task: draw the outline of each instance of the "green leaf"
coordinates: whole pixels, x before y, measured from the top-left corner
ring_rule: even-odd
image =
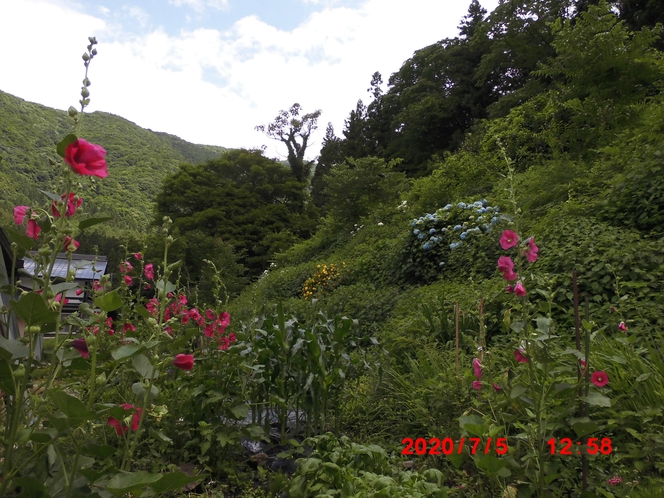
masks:
[[[14,385],[14,373],[11,366],[7,362],[7,360],[0,360],[0,391],[4,392],[12,396],[16,396],[16,388]]]
[[[124,303],[116,289],[110,292],[96,298],[94,303],[100,308],[107,313],[113,311],[122,307]]]
[[[144,349],[144,345],[134,344],[127,344],[113,350],[111,352],[112,357],[117,361],[121,361],[131,357],[138,353]]]
[[[458,453],[454,452],[447,456],[448,459],[456,469],[460,469],[466,457],[465,451],[464,451],[460,454],[456,454]]]
[[[0,335],[0,358],[2,358],[9,361],[18,359],[25,358],[29,355],[29,348],[19,341],[11,339],[6,339]]]
[[[30,440],[40,443],[46,443],[52,440],[57,438],[58,434],[57,430],[53,428],[46,429],[38,429],[34,430],[30,436]]]
[[[163,474],[161,479],[155,483],[150,485],[153,491],[159,494],[170,492],[177,491],[184,486],[190,483],[197,482],[208,476],[207,474],[203,474],[196,476],[189,476],[182,472],[175,472],[173,473]]]
[[[99,217],[97,218],[90,218],[80,221],[78,225],[79,230],[83,230],[98,224],[115,219],[112,217]]]
[[[248,416],[248,408],[246,404],[242,404],[234,406],[230,409],[236,419],[239,420],[246,419]]]
[[[118,473],[110,479],[105,489],[116,496],[124,495],[125,493],[141,494],[136,492],[141,490],[149,485],[153,485],[164,477],[162,474],[151,474],[145,471],[139,471],[134,473],[128,472]]]
[[[42,190],[39,190],[39,191],[50,199],[56,202],[63,200],[61,196],[54,193]]]
[[[160,295],[164,292],[164,285],[166,285],[166,287],[165,292],[168,293],[172,292],[176,290],[176,286],[170,282],[166,282],[166,284],[164,284],[164,280],[160,279],[159,281],[155,283],[155,287],[158,291]]]
[[[144,399],[147,389],[144,388],[142,382],[135,382],[132,386],[132,391],[137,397],[141,401]],[[150,403],[159,392],[158,386],[152,385],[148,399]]]
[[[25,294],[17,301],[11,301],[10,306],[25,323],[27,327],[34,325],[41,325],[56,321],[59,315],[57,312],[49,310],[42,296],[33,291]]]
[[[55,391],[49,390],[48,394],[54,402],[58,408],[65,416],[68,420],[68,427],[77,427],[89,420],[95,419],[97,415],[95,412],[88,410],[83,402],[77,398],[70,395],[63,391]]]
[[[82,450],[83,454],[88,455],[94,457],[105,459],[110,457],[114,455],[117,451],[115,447],[107,445],[101,445],[94,442],[89,442],[82,446]]]
[[[611,400],[607,397],[596,391],[591,391],[587,396],[583,396],[578,398],[592,406],[611,407]]]
[[[154,369],[148,358],[143,354],[139,354],[131,358],[133,368],[145,379],[150,379],[154,373],[154,378],[158,378],[158,372],[154,372]]]
[[[172,439],[168,437],[160,431],[158,431],[152,428],[150,428],[149,432],[150,434],[153,438],[169,444],[173,443]]]
[[[471,415],[467,416],[463,416],[459,417],[459,424],[461,428],[465,430],[472,435],[480,437],[484,435],[488,430],[488,428],[484,422],[482,418],[476,415]]]
[[[65,152],[67,147],[72,143],[77,141],[78,137],[73,134],[68,134],[65,138],[58,143],[56,149],[57,153],[60,157],[65,158]]]
[[[527,391],[526,387],[520,384],[517,384],[511,389],[510,394],[510,398],[514,399],[522,395]]]
[[[150,317],[150,315],[144,305],[139,304],[134,307],[134,309],[138,314],[140,316],[145,319],[151,318]]]
[[[51,495],[47,491],[44,485],[36,479],[28,477],[12,478],[12,484],[21,487],[21,493],[17,496],[21,497],[38,498],[51,498]]]
[[[642,382],[648,379],[652,374],[652,372],[648,372],[638,376],[636,379],[637,382]]]
[[[476,454],[474,458],[475,463],[478,468],[484,470],[490,474],[495,474],[502,468],[506,466],[505,461],[490,454]]]
[[[26,235],[19,232],[10,228],[4,228],[7,235],[12,242],[16,243],[19,248],[23,250],[23,254],[19,253],[18,256],[22,257],[25,251],[30,251],[34,245],[36,241]]]
[[[578,438],[584,437],[597,432],[601,429],[595,422],[591,421],[589,417],[582,417],[577,419],[571,419],[570,423]]]
[[[78,288],[79,284],[71,282],[64,282],[62,283],[56,284],[52,286],[52,290],[55,295],[71,289]]]

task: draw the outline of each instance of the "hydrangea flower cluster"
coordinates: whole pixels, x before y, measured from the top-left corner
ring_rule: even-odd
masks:
[[[500,220],[499,214],[500,210],[498,206],[489,206],[486,198],[469,204],[462,202],[455,204],[449,204],[433,213],[429,213],[411,221],[412,235],[421,243],[420,247],[423,251],[428,252],[434,249],[447,247],[451,250],[457,249],[463,245],[465,241],[477,234],[491,232],[493,226],[497,224]],[[438,264],[443,267],[444,262]]]

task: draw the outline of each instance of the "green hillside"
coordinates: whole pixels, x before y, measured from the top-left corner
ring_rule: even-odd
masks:
[[[152,211],[151,203],[165,177],[177,170],[178,164],[185,163],[197,164],[220,156],[226,149],[222,147],[192,144],[173,135],[146,130],[121,117],[99,111],[83,116],[80,135],[90,142],[102,144],[107,151],[110,176],[103,182],[96,182],[93,196],[88,195],[90,213],[115,217],[107,229],[120,228],[140,232],[148,225]],[[3,225],[9,222],[7,215],[15,205],[42,203],[44,198],[37,189],[50,190],[56,175],[56,169],[49,164],[49,159],[60,161],[55,152],[56,143],[72,130],[72,121],[65,112],[29,102],[0,91],[0,182],[3,192],[0,202]]]

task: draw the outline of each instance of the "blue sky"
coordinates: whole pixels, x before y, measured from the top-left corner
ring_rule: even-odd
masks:
[[[192,142],[234,147],[267,147],[268,156],[285,158],[285,149],[253,129],[257,125],[270,123],[280,110],[299,102],[305,112],[323,110],[307,156],[317,156],[326,124],[330,121],[340,136],[344,120],[360,98],[367,104],[370,75],[379,70],[385,82],[413,52],[446,37],[456,36],[458,23],[465,14],[471,0],[307,0],[101,0],[24,0],[0,2],[0,46],[13,48],[0,50],[0,89],[27,100],[63,110],[76,103],[84,70],[81,59],[89,35],[98,37],[98,55],[91,64],[89,75],[92,82],[90,111],[100,110],[119,115],[145,128],[174,134]],[[498,0],[482,0],[482,5],[491,12]]]

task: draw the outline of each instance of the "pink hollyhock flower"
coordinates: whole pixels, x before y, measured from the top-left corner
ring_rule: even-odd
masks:
[[[230,343],[233,343],[237,341],[237,339],[234,333],[230,333],[228,336]]]
[[[511,273],[513,272],[514,264],[513,260],[508,256],[501,256],[498,260],[498,269],[503,273]]]
[[[113,319],[110,317],[108,317],[105,322],[107,327],[112,327],[113,323]]]
[[[528,240],[529,249],[525,250],[523,254],[525,255],[527,260],[532,263],[538,259],[538,252],[539,248],[535,245],[534,241],[534,237],[530,237]]]
[[[131,430],[134,431],[138,430],[140,420],[142,416],[142,408],[133,406],[132,404],[124,404],[118,405],[126,410],[137,410],[133,415],[132,420]],[[115,428],[116,432],[118,436],[122,436],[124,432],[125,432],[131,429],[122,422],[112,417],[109,417],[108,424]]]
[[[69,192],[68,200],[65,215],[68,218],[74,215],[77,208],[81,206],[83,201],[81,197],[75,200],[76,195],[72,192]],[[60,218],[60,212],[58,208],[57,202],[53,202],[51,208],[53,214],[56,218]],[[68,195],[64,194],[61,197],[64,203]]]
[[[225,328],[226,327],[230,324],[230,315],[226,312],[222,312],[219,316],[218,318],[218,322],[221,326]]]
[[[158,311],[159,303],[157,299],[155,298],[151,298],[146,304],[146,308],[150,315],[156,315]]]
[[[74,239],[67,235],[64,240],[63,245],[65,250],[68,251],[73,252],[77,250],[80,246],[80,243]]]
[[[584,375],[585,373],[586,368],[586,364],[585,360],[580,359],[579,362],[579,363],[581,367],[581,375]]]
[[[77,289],[75,292],[77,296],[79,296],[84,293],[84,289]]]
[[[472,383],[472,387],[477,390],[480,390],[482,386],[482,382],[478,380],[479,381],[473,381]]]
[[[515,350],[514,353],[515,358],[517,362],[523,363],[527,363],[529,361],[528,358],[522,353],[525,353],[525,350]]]
[[[17,225],[21,225],[23,222],[30,208],[29,206],[15,206],[13,211],[14,215],[14,220]]]
[[[502,391],[502,387],[496,383],[494,383],[492,387],[496,392],[500,392]]]
[[[80,353],[82,357],[87,358],[89,357],[89,352],[86,341],[84,338],[79,338],[74,340],[69,344]]]
[[[127,286],[131,286],[133,281],[132,277],[128,275],[125,275],[124,277],[124,281]]]
[[[513,281],[517,279],[518,278],[518,274],[515,272],[511,271],[503,274],[503,277],[508,281]]]
[[[150,263],[145,266],[144,271],[145,276],[150,280],[154,280],[154,273],[153,264]]]
[[[622,331],[627,331],[627,327],[625,323],[621,321],[619,325],[618,324],[618,329]]]
[[[14,209],[14,220],[17,225],[22,224],[27,215],[27,214],[30,209],[28,206],[16,206]],[[35,220],[31,218],[28,219],[26,234],[33,239],[37,240],[41,229]]]
[[[55,302],[60,303],[62,302],[63,306],[68,304],[69,302],[69,300],[65,298],[63,302],[63,296],[62,294],[58,294],[55,298]]]
[[[620,476],[614,476],[614,477],[607,479],[607,483],[608,483],[613,486],[615,486],[620,484],[624,481],[623,480]]]
[[[604,387],[608,384],[609,380],[608,379],[608,375],[603,371],[597,371],[592,373],[590,379],[592,383],[596,386],[600,388]]]
[[[185,295],[182,294],[178,296],[178,300],[181,305],[184,306],[188,303],[187,298]]]
[[[127,261],[120,263],[119,268],[120,272],[123,273],[127,273],[133,270],[133,265],[131,265],[131,263]]]
[[[192,308],[187,314],[188,318],[195,322],[200,326],[204,326],[204,320],[200,313],[196,308]]]
[[[93,283],[93,290],[95,291],[99,291],[103,290],[103,285],[97,280],[96,279]]]
[[[223,336],[219,338],[219,350],[225,350],[229,348],[231,343],[230,338],[226,336]]]
[[[514,231],[510,230],[505,230],[502,235],[500,241],[501,246],[505,250],[509,249],[517,245],[518,241],[518,235]]]
[[[482,367],[479,359],[475,358],[473,360],[473,368],[474,374],[477,379],[481,379],[482,375]]]
[[[509,293],[513,293],[514,291],[514,287],[511,285],[507,285],[505,289],[506,292]]]
[[[214,331],[212,326],[211,325],[207,325],[204,329],[204,333],[206,337],[211,337],[214,335]]]
[[[125,323],[123,326],[123,333],[131,332],[135,332],[136,330],[135,326],[133,324],[129,323]]]
[[[522,297],[526,295],[526,290],[522,283],[521,282],[517,282],[516,286],[514,288],[514,292],[517,296]]]
[[[70,165],[74,172],[80,175],[95,176],[101,178],[108,177],[107,164],[104,158],[106,154],[106,150],[102,147],[98,145],[89,143],[83,139],[80,139],[68,145],[65,151],[65,162]]]
[[[205,313],[206,316],[209,320],[213,320],[217,317],[216,316],[215,312],[211,309],[207,309]]]
[[[141,253],[139,252],[137,252],[133,254],[134,258],[138,260],[142,260],[142,256],[143,257]]]
[[[175,358],[173,362],[174,366],[183,370],[192,370],[194,366],[194,356],[189,354],[178,354]]]
[[[173,330],[171,326],[167,326],[165,329],[166,333],[170,336],[172,337],[173,335]]]

